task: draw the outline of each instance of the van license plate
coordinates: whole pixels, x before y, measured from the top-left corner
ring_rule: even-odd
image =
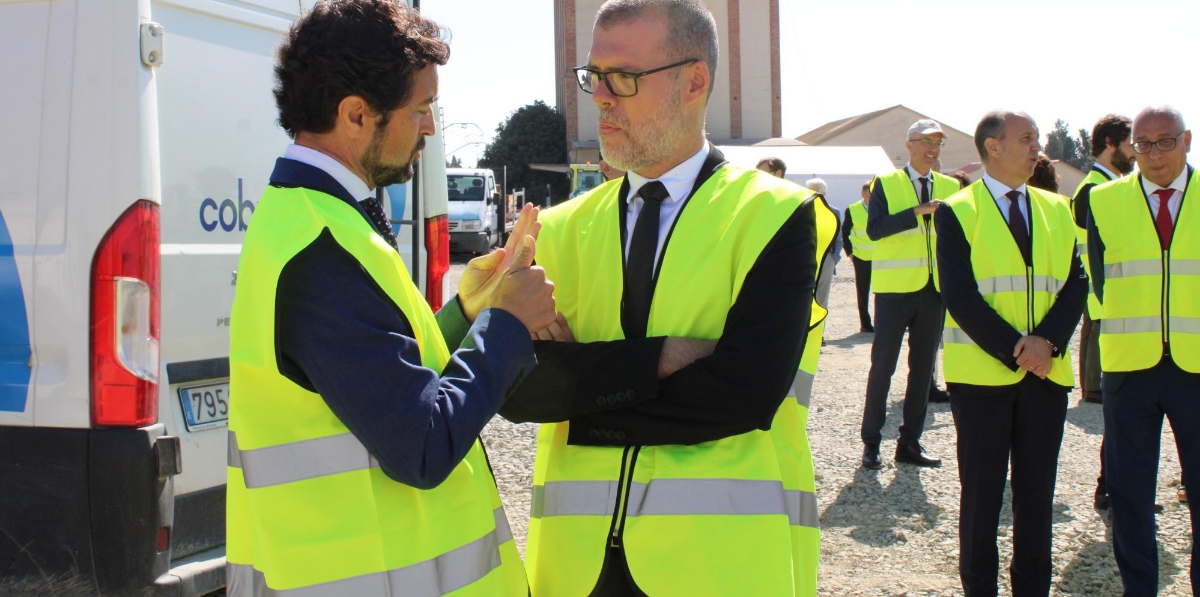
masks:
[[[221,383],[179,389],[179,394],[187,428],[191,431],[226,425],[229,414],[229,382]]]

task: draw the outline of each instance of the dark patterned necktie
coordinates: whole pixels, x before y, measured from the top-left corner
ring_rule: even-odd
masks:
[[[662,182],[652,181],[642,186],[637,193],[643,200],[643,205],[637,217],[631,239],[625,271],[624,307],[622,311],[623,327],[627,338],[644,338],[653,294],[653,278],[660,226],[660,205],[670,195]]]
[[[928,185],[929,181],[926,177],[919,177],[918,179],[921,185],[921,194],[919,200],[920,204],[926,204],[930,202],[930,198]],[[927,227],[928,227],[931,221],[931,214],[924,214],[924,221]]]
[[[369,198],[360,202],[360,204],[369,217],[376,230],[392,247],[398,251],[398,245],[391,225],[380,202],[375,198]]]
[[[1026,221],[1019,208],[1021,197],[1021,193],[1014,190],[1008,192],[1006,195],[1010,200],[1008,224],[1012,235],[1021,253],[1026,265],[1032,265],[1031,252],[1031,242],[1029,233],[1026,226]]]

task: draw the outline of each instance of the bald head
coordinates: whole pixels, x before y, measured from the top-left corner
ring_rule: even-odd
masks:
[[[1144,122],[1148,119],[1163,119],[1182,131],[1187,129],[1183,116],[1178,110],[1171,106],[1167,105],[1153,107],[1148,107],[1142,110],[1135,118],[1133,125],[1135,136],[1139,122]]]
[[[1143,176],[1155,184],[1164,187],[1171,186],[1187,167],[1187,154],[1190,150],[1191,132],[1187,130],[1183,117],[1179,111],[1169,106],[1144,108],[1134,119],[1132,131],[1136,162]]]

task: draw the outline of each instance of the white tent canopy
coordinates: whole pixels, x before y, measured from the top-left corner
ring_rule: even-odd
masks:
[[[859,200],[862,184],[870,181],[874,176],[892,171],[895,167],[881,146],[851,147],[805,146],[718,146],[730,163],[747,168],[754,168],[759,160],[768,157],[777,157],[783,160],[787,167],[786,178],[801,185],[810,178],[819,177],[826,181],[828,188],[827,202],[842,211],[850,204]]]

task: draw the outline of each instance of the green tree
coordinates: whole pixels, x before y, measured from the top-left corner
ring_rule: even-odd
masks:
[[[1090,170],[1095,160],[1091,153],[1091,135],[1090,131],[1084,128],[1080,128],[1079,132],[1080,148],[1083,166],[1080,169],[1085,172]]]
[[[1081,170],[1085,170],[1085,163],[1090,162],[1090,143],[1084,143],[1088,140],[1085,135],[1083,139],[1072,136],[1068,123],[1059,118],[1055,123],[1053,129],[1048,134],[1047,141],[1044,147],[1044,152],[1052,159],[1063,161]]]
[[[451,156],[451,159],[447,161],[446,168],[462,168],[462,161],[458,156],[454,155],[455,156]]]
[[[568,159],[565,118],[555,110],[539,100],[518,109],[497,127],[495,137],[485,149],[478,167],[493,169],[498,177],[505,166],[507,167],[508,190],[525,188],[530,199],[539,202],[545,199],[547,184],[551,189],[551,197],[556,201],[563,201],[569,193],[569,180],[561,173],[532,170],[528,166],[533,163],[566,164]]]

